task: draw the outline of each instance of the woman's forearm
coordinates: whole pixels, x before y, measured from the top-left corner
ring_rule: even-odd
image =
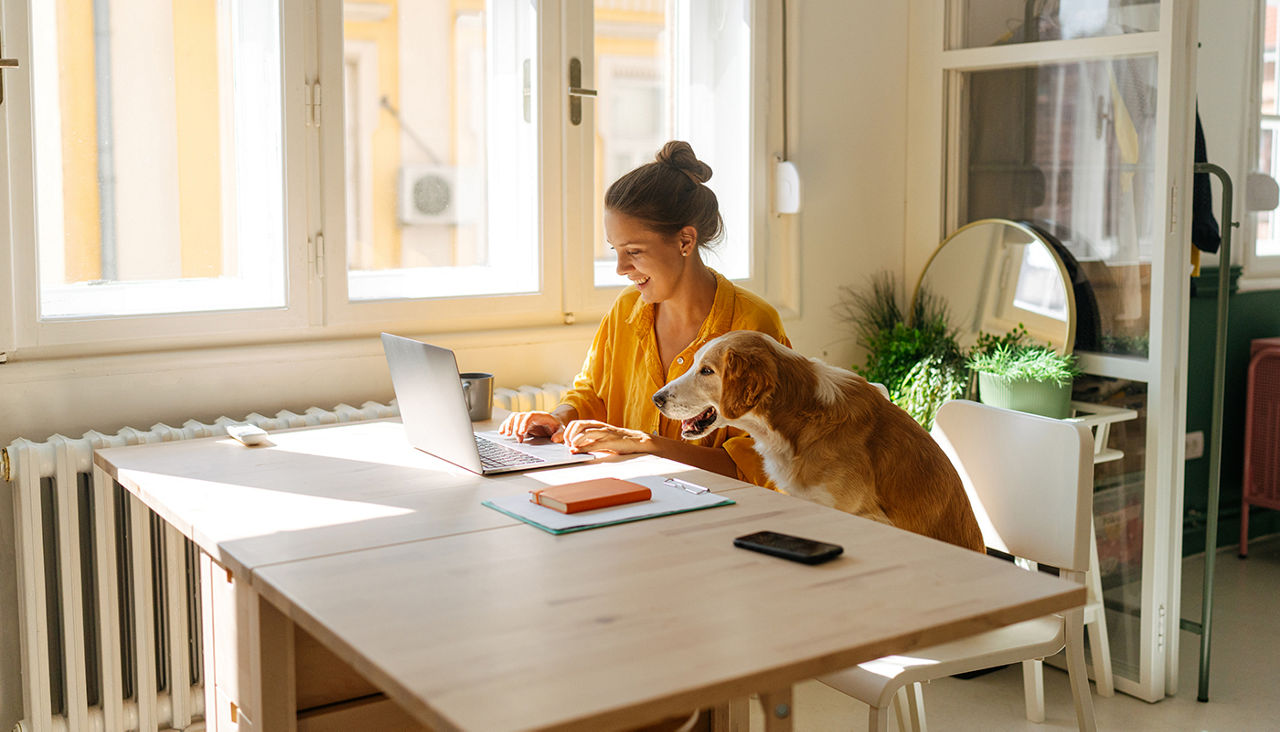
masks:
[[[660,456],[733,478],[738,478],[738,468],[726,450],[719,448],[699,446],[680,440],[675,440],[651,434],[652,453]]]

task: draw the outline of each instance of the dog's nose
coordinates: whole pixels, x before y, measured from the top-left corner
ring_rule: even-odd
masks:
[[[652,396],[652,400],[656,407],[660,409],[663,408],[667,400],[666,394],[661,389]]]

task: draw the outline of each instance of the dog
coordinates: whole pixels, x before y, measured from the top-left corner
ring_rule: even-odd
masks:
[[[664,416],[682,421],[682,437],[694,441],[723,426],[738,427],[752,436],[770,480],[785,493],[980,552],[985,552],[982,535],[960,478],[944,452],[912,417],[892,402],[860,375],[805,357],[761,332],[733,331],[709,341],[696,352],[691,369],[654,393],[652,400]]]

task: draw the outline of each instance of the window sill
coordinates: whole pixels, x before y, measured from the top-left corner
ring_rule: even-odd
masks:
[[[1280,274],[1268,274],[1246,275],[1241,277],[1238,281],[1238,292],[1254,292],[1261,291],[1280,290]]]
[[[118,372],[122,369],[139,373],[180,368],[187,364],[221,364],[231,367],[268,363],[295,363],[303,360],[351,358],[382,354],[379,338],[375,334],[368,335],[284,342],[249,344],[207,345],[175,348],[161,351],[103,353],[100,344],[95,353],[57,348],[38,348],[24,349],[9,355],[7,362],[0,363],[0,383],[13,383],[19,372],[30,370],[38,381],[57,373]],[[412,332],[401,329],[397,332],[456,350],[590,341],[598,322],[509,329],[476,330],[452,332]]]

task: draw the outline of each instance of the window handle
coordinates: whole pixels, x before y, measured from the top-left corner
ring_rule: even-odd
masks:
[[[594,89],[582,88],[582,71],[580,59],[575,57],[570,59],[569,66],[569,79],[568,94],[570,123],[576,126],[581,124],[582,118],[582,97],[596,97],[598,92]]]
[[[15,58],[4,58],[0,57],[0,71],[2,71],[7,68],[18,68],[20,65],[19,60]],[[0,73],[0,104],[2,104],[4,100],[3,74]]]

